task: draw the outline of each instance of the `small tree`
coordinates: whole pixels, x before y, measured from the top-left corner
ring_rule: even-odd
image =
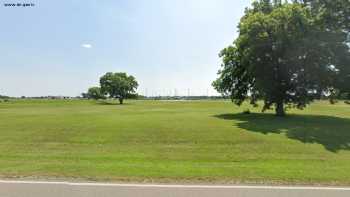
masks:
[[[89,87],[87,94],[86,93],[87,98],[92,99],[98,100],[99,99],[103,99],[106,97],[102,94],[101,89],[100,87],[91,87],[90,89]]]
[[[115,73],[109,72],[100,78],[101,93],[106,94],[110,97],[119,99],[119,103],[123,105],[123,100],[128,97],[128,95],[135,93],[138,86],[138,84],[135,78],[136,77],[130,76],[132,75],[129,76],[125,73]]]

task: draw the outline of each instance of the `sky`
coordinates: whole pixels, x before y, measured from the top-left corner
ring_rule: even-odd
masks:
[[[25,1],[19,0],[0,0],[0,95],[17,96],[37,96],[54,95],[77,96],[92,86],[99,86],[99,77],[108,72],[125,72],[136,77],[139,84],[138,93],[148,96],[167,95],[218,95],[211,85],[217,76],[217,72],[220,67],[220,59],[218,55],[220,50],[231,44],[237,36],[237,25],[246,7],[250,5],[251,0],[105,0],[101,1],[95,0],[40,0]],[[3,5],[7,3],[31,3],[35,5],[26,7],[21,6],[11,7]]]

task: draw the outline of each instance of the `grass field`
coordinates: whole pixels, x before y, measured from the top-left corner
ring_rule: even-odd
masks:
[[[269,114],[254,113],[249,115],[240,114],[249,106],[238,108],[228,101],[202,101],[180,102],[152,101],[129,101],[124,105],[115,105],[78,100],[68,101],[29,100],[23,101],[0,102],[0,177],[60,178],[69,179],[74,178],[103,181],[129,181],[186,182],[228,182],[273,183],[283,184],[294,183],[303,184],[350,185],[350,106],[343,103],[331,105],[326,102],[316,102],[304,111],[292,110],[287,118],[279,118]]]

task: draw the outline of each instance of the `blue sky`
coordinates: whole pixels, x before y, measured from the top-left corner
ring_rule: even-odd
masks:
[[[61,0],[23,1],[27,3],[34,3],[35,7],[4,7],[4,3],[18,2],[22,1],[0,0],[0,94],[15,96],[63,95],[76,96],[91,86],[98,85],[99,77],[106,72],[126,72],[136,77],[140,85],[138,93],[150,95],[174,95],[175,89],[178,95],[187,95],[189,90],[191,95],[216,95],[210,83],[216,78],[220,63],[218,56],[219,51],[231,43],[237,35],[237,25],[245,7],[250,6],[251,0],[106,0],[102,1],[78,0]]]

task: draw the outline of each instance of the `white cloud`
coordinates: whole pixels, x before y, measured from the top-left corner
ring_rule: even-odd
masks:
[[[81,47],[89,49],[93,47],[92,46],[91,44],[84,43],[86,44],[82,44]]]

